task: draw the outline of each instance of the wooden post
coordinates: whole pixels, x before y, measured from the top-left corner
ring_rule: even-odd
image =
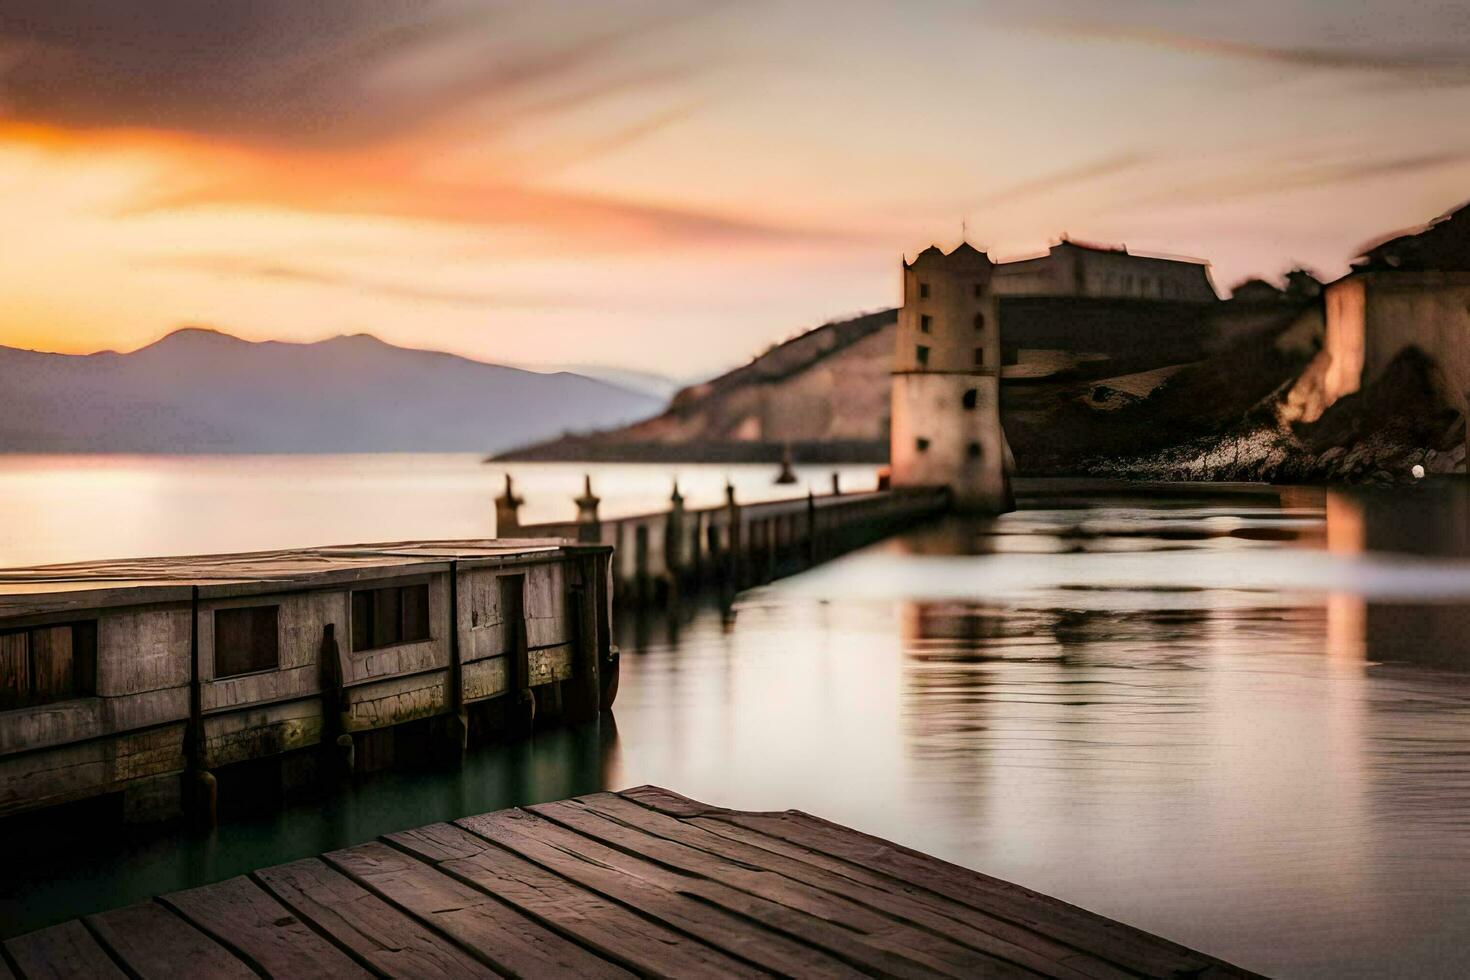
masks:
[[[345,676],[340,647],[335,636],[335,623],[326,623],[323,628],[323,638],[319,653],[319,687],[321,694],[323,717],[323,746],[336,753],[339,771],[349,775],[355,773],[355,747],[351,734],[347,731],[346,718],[347,703],[345,685]]]
[[[461,761],[468,747],[469,721],[464,699],[462,649],[459,628],[459,600],[458,596],[459,572],[457,561],[451,560],[449,566],[449,650],[450,660],[449,681],[450,687],[449,696],[450,716],[448,720],[449,730],[449,746],[457,761]]]
[[[670,508],[666,522],[664,542],[665,566],[671,596],[677,594],[682,585],[686,570],[684,550],[685,544],[685,518],[684,499],[675,480],[670,500]]]
[[[601,539],[601,525],[598,514],[600,499],[593,494],[589,473],[584,478],[584,494],[575,501],[577,506],[578,540],[587,543],[599,543]]]
[[[691,582],[700,582],[704,576],[704,525],[703,516],[699,511],[695,511],[692,522],[689,526],[689,549],[687,554],[686,575]]]
[[[611,589],[611,555],[596,555],[593,562],[594,578],[590,592],[594,613],[595,641],[599,664],[598,669],[599,705],[603,712],[610,709],[617,694],[620,675],[620,649],[612,642],[611,619],[612,594]]]
[[[188,790],[185,796],[192,819],[206,827],[216,827],[218,819],[218,790],[216,777],[208,770],[202,714],[202,689],[199,635],[199,587],[191,587],[190,617],[190,717],[186,732],[186,775]]]
[[[528,733],[534,724],[536,706],[534,693],[530,685],[528,640],[525,613],[525,575],[506,575],[499,578],[502,589],[502,609],[509,636],[509,688],[510,708],[508,720],[510,731],[520,734]]]
[[[831,475],[832,496],[841,496],[842,492],[840,484],[840,474],[835,471]]]
[[[741,511],[736,501],[735,487],[727,480],[726,493],[728,521],[727,550],[727,564],[730,587],[738,590],[742,585],[745,543],[746,537],[743,533]]]
[[[817,560],[817,513],[814,492],[809,488],[807,499],[806,514],[806,526],[805,559],[809,566],[815,565]]]
[[[571,612],[574,648],[573,676],[564,703],[565,715],[570,722],[582,722],[596,717],[601,707],[601,647],[597,609],[599,591],[596,587],[596,581],[603,559],[600,555],[590,555],[579,559],[573,567],[577,578],[569,593],[568,607]]]
[[[507,472],[505,476],[505,488],[503,494],[495,499],[496,511],[496,536],[501,538],[518,536],[520,532],[518,512],[524,500],[514,494],[512,476]]]

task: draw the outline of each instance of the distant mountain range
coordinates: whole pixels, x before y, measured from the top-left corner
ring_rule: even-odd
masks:
[[[212,330],[188,328],[131,353],[55,354],[0,347],[0,452],[128,452],[163,453],[437,451],[495,451],[572,431],[621,425],[659,412],[665,403],[656,395],[570,373],[542,374],[441,353],[395,347],[369,335],[341,336],[315,343],[251,342]]]
[[[663,405],[689,382],[654,373],[595,365],[567,364],[557,365],[554,369],[580,375],[634,391],[655,396]]]

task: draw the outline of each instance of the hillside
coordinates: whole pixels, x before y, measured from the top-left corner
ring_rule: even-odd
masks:
[[[250,342],[211,330],[185,328],[132,353],[54,354],[0,347],[0,452],[122,452],[165,453],[430,451],[491,451],[573,429],[631,421],[659,410],[658,398],[572,374],[541,374],[440,353],[395,347],[368,335],[342,336],[315,343]]]
[[[786,446],[805,461],[884,461],[888,456],[889,384],[897,311],[891,309],[826,324],[774,347],[743,366],[714,379],[679,390],[663,413],[635,424],[584,436],[562,438],[501,454],[504,460],[754,460],[778,458]]]
[[[501,454],[507,460],[757,461],[778,459],[788,448],[798,462],[886,462],[888,455],[890,381],[898,311],[890,309],[827,324],[774,347],[740,368],[680,391],[663,413],[625,427],[557,439]],[[1273,335],[1295,319],[1302,306],[1295,302],[1193,304],[1124,299],[1096,300],[1012,298],[1007,304],[1009,351],[1023,358],[1023,363],[1007,367],[1004,404],[1011,447],[1028,472],[1069,472],[1098,445],[1121,433],[1129,446],[1138,438],[1138,426],[1120,426],[1113,415],[1116,400],[1096,401],[1094,392],[1115,387],[1134,402],[1147,391],[1129,397],[1130,380],[1215,357],[1249,338]],[[1207,394],[1206,400],[1231,417],[1255,400],[1243,401],[1233,391]],[[1197,434],[1193,426],[1169,424],[1156,430],[1165,437]],[[1059,334],[1062,328],[1086,331],[1083,337]],[[1052,349],[1058,346],[1075,348],[1068,357]],[[1188,384],[1173,387],[1175,395],[1188,390]],[[1282,379],[1267,371],[1273,386]]]

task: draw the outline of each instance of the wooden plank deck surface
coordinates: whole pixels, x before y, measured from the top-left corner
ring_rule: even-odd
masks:
[[[708,806],[663,789],[647,786],[440,823],[44,929],[5,942],[0,975],[24,977],[436,977],[916,977],[1217,978],[1254,976],[1222,961],[1051,898],[801,812],[753,813]]]

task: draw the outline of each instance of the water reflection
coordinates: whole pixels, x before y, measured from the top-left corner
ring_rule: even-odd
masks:
[[[1295,976],[1464,975],[1469,969],[1470,881],[1470,562],[1456,523],[1468,511],[1457,487],[1412,490],[1434,515],[1401,520],[1405,498],[1303,490],[1060,498],[996,520],[936,524],[723,604],[715,598],[617,625],[624,654],[616,723],[474,755],[461,773],[389,774],[335,800],[224,828],[210,841],[55,844],[58,883],[37,867],[13,883],[0,916],[33,915],[38,902],[69,914],[366,839],[376,833],[497,807],[652,781],[719,804],[755,809],[799,807],[1024,884],[1272,974]]]
[[[181,827],[122,827],[81,810],[8,820],[5,829],[10,840],[25,839],[26,848],[7,848],[5,874],[0,877],[0,936],[14,935],[82,914],[124,905],[161,893],[211,882],[275,864],[365,841],[385,833],[470,814],[598,791],[616,782],[622,767],[616,721],[608,716],[578,729],[542,732],[529,742],[485,748],[468,755],[462,769],[451,771],[389,771],[358,782],[320,788],[248,813],[226,813],[218,830],[200,832]]]
[[[1440,518],[1395,522],[1404,500],[1304,490],[1274,500],[1108,501],[1077,509],[1036,509],[995,520],[933,527],[762,594],[742,616],[785,603],[820,602],[848,617],[888,595],[899,681],[897,791],[882,814],[851,804],[846,815],[874,830],[1133,922],[1262,970],[1289,975],[1463,975],[1470,958],[1459,943],[1470,909],[1463,884],[1470,869],[1470,682],[1465,644],[1470,588],[1466,565],[1408,558],[1463,556],[1445,531],[1467,511],[1448,504]]]

